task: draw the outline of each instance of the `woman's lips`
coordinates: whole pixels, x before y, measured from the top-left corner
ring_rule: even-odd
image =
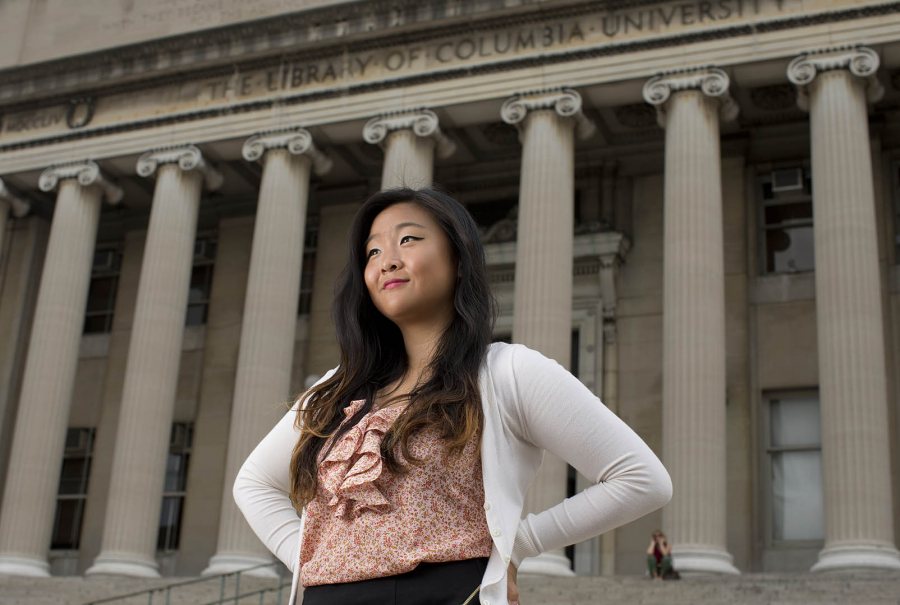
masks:
[[[384,286],[384,289],[393,289],[393,288],[401,286],[408,282],[405,281],[394,281],[389,283]]]

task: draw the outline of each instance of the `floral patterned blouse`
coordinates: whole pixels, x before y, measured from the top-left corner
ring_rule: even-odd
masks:
[[[421,466],[411,465],[408,473],[394,475],[382,462],[380,447],[384,434],[404,408],[395,406],[369,412],[339,440],[324,459],[320,453],[317,495],[306,507],[300,562],[302,586],[350,582],[404,573],[412,570],[421,562],[439,562],[491,556],[492,544],[483,506],[484,496],[479,439],[469,440],[460,456],[450,457],[435,429],[425,429],[409,438],[410,453],[425,463]],[[361,408],[365,400],[359,398],[345,408],[342,426]],[[405,461],[397,446],[397,458],[401,462]]]

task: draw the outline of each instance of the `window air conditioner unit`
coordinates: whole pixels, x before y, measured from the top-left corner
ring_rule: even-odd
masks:
[[[80,452],[86,450],[89,436],[89,431],[82,429],[74,429],[70,428],[67,432],[65,443],[65,450],[68,452]]]
[[[115,250],[101,250],[95,252],[92,270],[95,271],[109,271],[116,268]]]
[[[205,239],[195,241],[194,258],[196,260],[213,260],[211,247],[209,241]]]
[[[786,169],[773,170],[771,175],[773,192],[781,192],[803,190],[803,172],[801,168],[790,168]]]

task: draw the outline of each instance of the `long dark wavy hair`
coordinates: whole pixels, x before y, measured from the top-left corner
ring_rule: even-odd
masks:
[[[454,318],[441,336],[425,373],[429,378],[410,392],[409,403],[385,435],[381,447],[381,455],[388,468],[397,473],[408,470],[395,456],[395,447],[399,444],[403,459],[412,464],[420,463],[409,452],[409,436],[427,427],[437,427],[449,453],[458,454],[475,435],[480,435],[483,419],[478,381],[479,369],[490,345],[499,307],[489,288],[484,251],[475,221],[463,205],[449,195],[433,188],[414,189],[400,188],[378,192],[366,200],[355,216],[350,230],[348,263],[336,279],[332,312],[340,353],[340,365],[331,377],[302,394],[305,401],[297,415],[296,426],[302,432],[291,457],[291,502],[299,510],[314,498],[317,488],[317,464],[324,447],[331,447],[372,408],[376,392],[402,377],[409,363],[400,329],[374,306],[364,281],[365,242],[375,217],[386,208],[401,201],[415,203],[430,213],[448,237],[459,266],[459,277],[454,294]],[[355,399],[365,399],[364,406],[339,430],[344,408]]]

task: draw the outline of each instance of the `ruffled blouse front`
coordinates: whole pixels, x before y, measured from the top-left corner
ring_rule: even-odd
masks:
[[[401,407],[390,407],[366,415],[341,438],[319,464],[319,484],[329,496],[327,505],[336,518],[356,518],[365,510],[383,513],[394,508],[374,481],[382,475],[383,465],[380,448],[384,435],[401,411]],[[344,423],[362,407],[363,400],[357,400],[344,409]]]
[[[484,496],[480,454],[480,436],[467,443],[461,455],[451,458],[436,430],[426,429],[412,436],[409,442],[411,455],[425,462],[422,466],[412,465],[406,474],[392,474],[381,459],[380,449],[385,433],[405,408],[394,406],[370,412],[345,433],[326,456],[320,455],[318,471],[319,488],[315,497],[307,506],[300,560],[302,586],[348,582],[404,573],[413,569],[421,562],[439,562],[491,556],[492,544],[483,508]],[[344,410],[343,426],[365,403],[362,399],[353,401]],[[395,454],[401,463],[405,461],[398,447]]]

